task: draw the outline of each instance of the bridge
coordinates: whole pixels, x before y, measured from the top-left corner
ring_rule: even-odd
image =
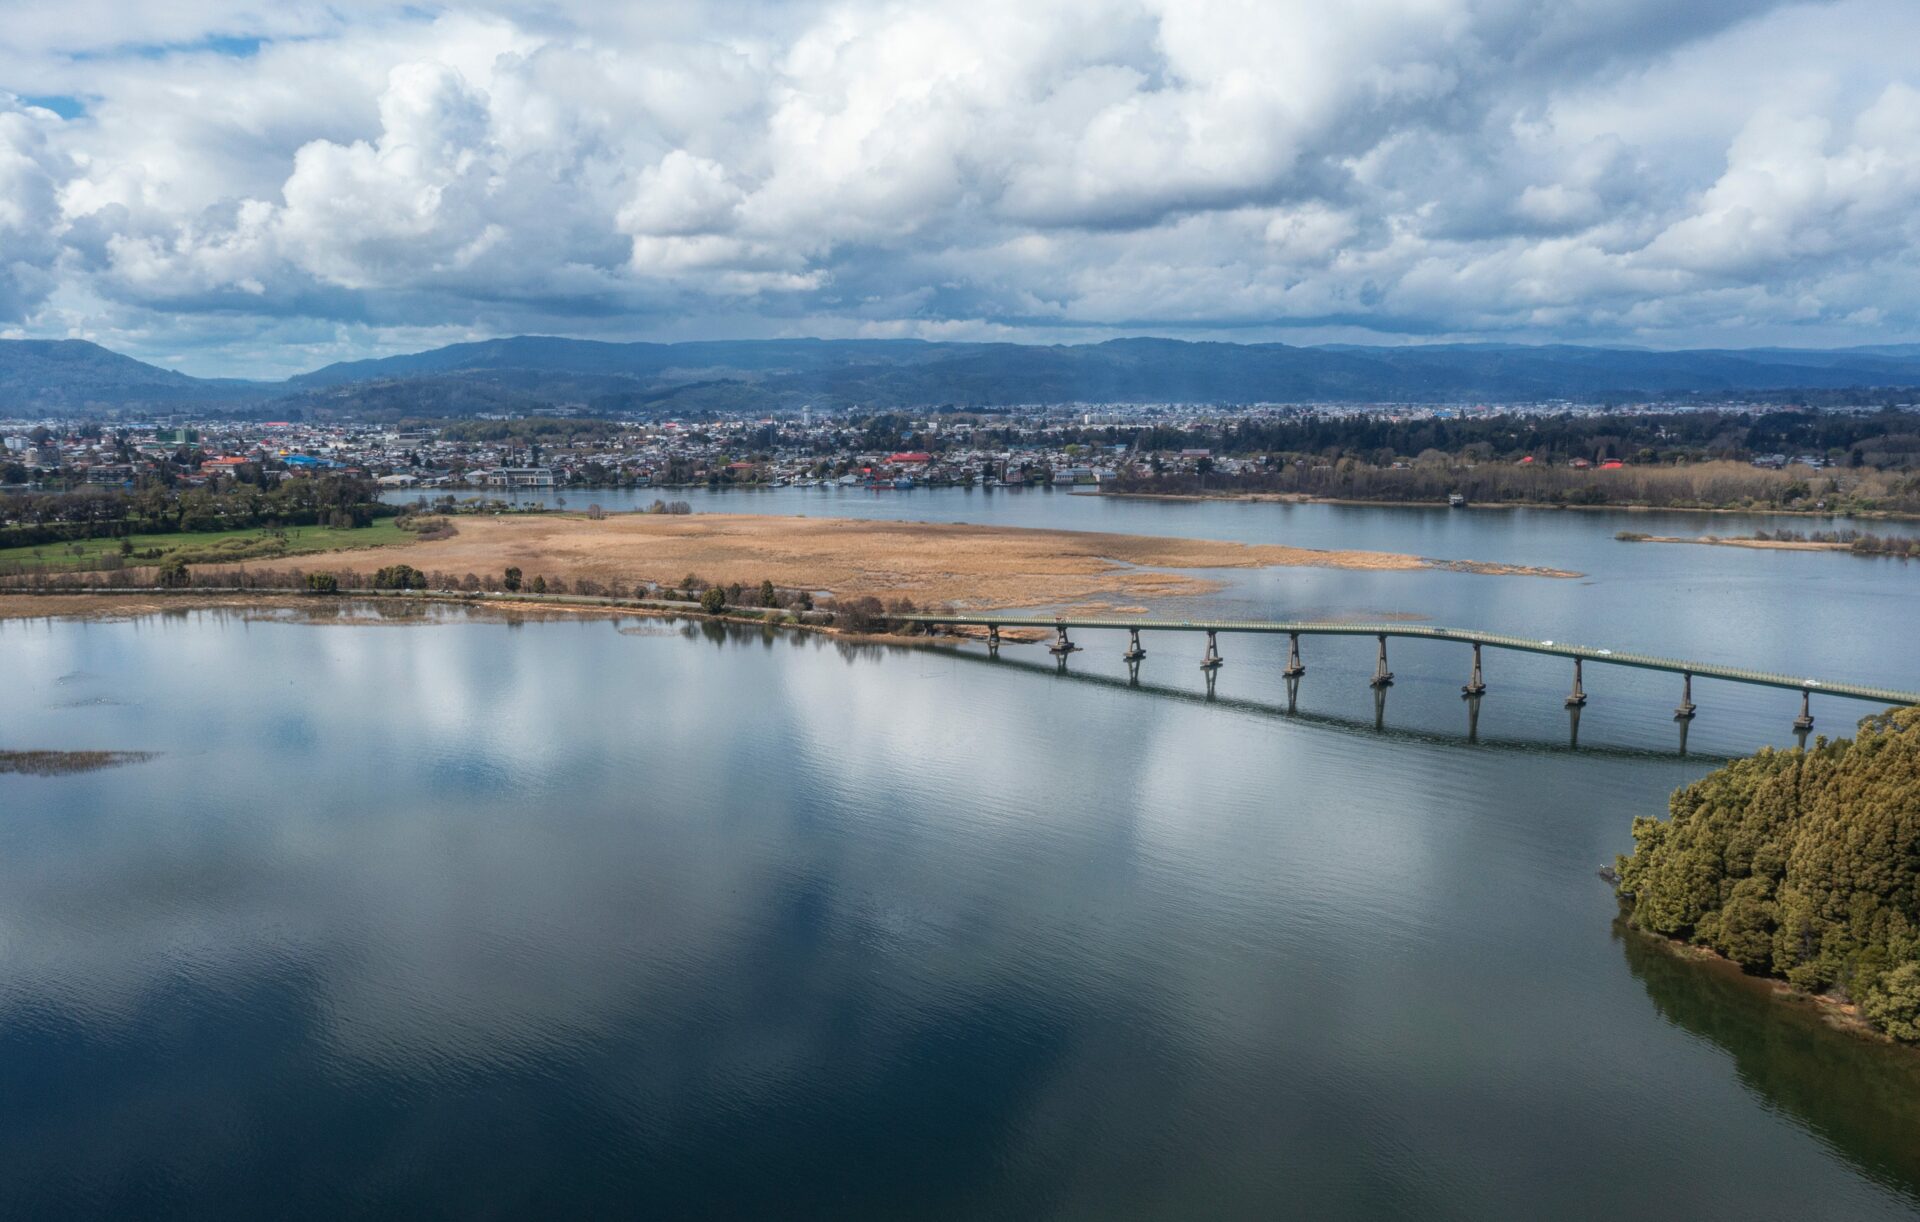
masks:
[[[1289,639],[1288,664],[1281,674],[1293,681],[1306,673],[1299,641],[1310,636],[1371,636],[1377,639],[1377,659],[1370,685],[1381,690],[1393,682],[1386,649],[1389,638],[1458,642],[1472,647],[1470,680],[1461,688],[1464,697],[1477,698],[1487,691],[1482,666],[1482,648],[1556,656],[1573,661],[1572,688],[1564,703],[1575,708],[1586,704],[1582,668],[1588,662],[1678,674],[1682,679],[1682,695],[1674,716],[1681,721],[1695,716],[1691,680],[1698,677],[1800,692],[1802,699],[1795,729],[1803,732],[1812,729],[1811,694],[1819,694],[1886,705],[1920,706],[1920,692],[1841,682],[1465,629],[1413,625],[1235,620],[1164,620],[916,614],[889,617],[902,623],[920,623],[928,628],[986,628],[989,650],[997,652],[1004,629],[1043,629],[1057,634],[1050,650],[1063,670],[1070,655],[1081,650],[1070,635],[1077,631],[1117,630],[1129,632],[1129,646],[1122,656],[1134,674],[1146,656],[1140,634],[1148,632],[1205,633],[1207,646],[1200,664],[1210,683],[1224,662],[1216,641],[1220,633],[1286,635]]]

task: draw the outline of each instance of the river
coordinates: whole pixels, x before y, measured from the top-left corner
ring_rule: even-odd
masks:
[[[1597,868],[1630,846],[1629,823],[1726,756],[1791,739],[1792,695],[1702,682],[1683,755],[1671,677],[1588,667],[1589,707],[1570,717],[1561,662],[1494,653],[1477,715],[1459,698],[1464,648],[1398,641],[1384,704],[1366,687],[1372,642],[1309,640],[1308,673],[1289,701],[1277,642],[1232,637],[1210,700],[1193,638],[1149,639],[1141,688],[1129,687],[1115,635],[1089,635],[1063,678],[1038,648],[921,652],[650,620],[500,623],[416,607],[405,615],[344,608],[341,622],[191,611],[124,622],[0,622],[0,747],[153,750],[149,762],[65,776],[0,775],[0,1216],[1178,1217],[1912,1216],[1920,1204],[1920,1073],[1914,1057],[1840,1035],[1749,986],[1622,934]],[[1616,543],[1615,530],[1744,533],[1739,521],[1658,515],[1193,504],[957,491],[860,502],[907,516],[1356,547],[1579,569],[1582,580],[1323,570],[1226,571],[1210,610],[1320,616],[1393,616],[1919,687],[1920,647],[1910,629],[1920,565],[1839,555]],[[782,493],[701,503],[703,509],[825,513]],[[1868,706],[1815,701],[1821,732],[1843,733]]]

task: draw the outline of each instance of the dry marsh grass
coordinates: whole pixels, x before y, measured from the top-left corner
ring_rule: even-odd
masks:
[[[1409,571],[1440,567],[1488,573],[1564,576],[1576,574],[1461,561],[1436,562],[1409,555],[1087,532],[948,524],[742,515],[675,516],[635,514],[597,520],[561,515],[467,519],[454,539],[418,542],[408,556],[417,568],[441,572],[495,574],[516,566],[530,577],[673,585],[692,573],[704,581],[825,590],[838,597],[910,597],[962,607],[1015,606],[1090,600],[1186,597],[1217,590],[1219,582],[1176,570],[1293,566]],[[391,553],[355,550],[305,560],[306,569],[371,573],[391,561]]]

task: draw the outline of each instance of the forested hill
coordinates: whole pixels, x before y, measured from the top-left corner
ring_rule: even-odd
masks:
[[[0,341],[0,410],[15,414],[95,407],[247,404],[269,414],[467,415],[582,405],[599,413],[712,411],[850,407],[905,408],[1067,402],[1173,402],[1229,405],[1266,402],[1603,402],[1654,396],[1741,396],[1804,392],[1838,401],[1906,401],[1920,384],[1920,348],[1698,350],[1669,352],[1571,346],[1459,345],[1372,347],[1205,343],[1144,338],[1083,345],[937,343],[912,340],[769,340],[678,343],[608,343],[549,337],[514,337],[327,367],[274,384],[202,380],[148,365],[81,341]]]
[[[1857,1002],[1868,1021],[1900,1041],[1920,1043],[1920,708],[1865,720],[1856,739],[1821,744],[1811,751],[1767,751],[1718,771],[1673,795],[1669,820],[1635,819],[1635,854],[1619,861],[1619,891],[1631,904],[1630,922],[1645,930],[1710,948],[1756,974],[1777,976],[1808,992],[1835,992]]]
[[[0,340],[0,413],[19,416],[141,404],[178,405],[258,400],[279,392],[275,385],[197,378],[141,362],[84,340]]]
[[[1920,386],[1920,349],[1766,350],[1661,352],[1568,346],[1305,347],[1131,339],[1086,345],[932,343],[919,341],[723,341],[681,344],[614,344],[522,336],[331,367],[292,380],[306,392],[345,389],[378,401],[406,386],[455,406],[463,396],[492,405],[543,395],[609,410],[728,410],[733,408],[973,406],[1058,402],[1505,402],[1565,399],[1589,402],[1645,396]]]

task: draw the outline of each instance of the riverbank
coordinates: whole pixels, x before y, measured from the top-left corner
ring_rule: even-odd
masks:
[[[1639,535],[1623,532],[1619,537],[1622,542],[1634,542],[1720,546],[1767,550],[1802,551],[1851,551],[1851,545],[1844,543],[1836,543],[1708,536],[1663,536]]]
[[[1733,960],[1711,948],[1633,927],[1625,908],[1615,930],[1616,937],[1635,939],[1639,944],[1683,964],[1688,971],[1709,973],[1732,987],[1737,987],[1764,998],[1771,1005],[1785,1007],[1818,1022],[1823,1027],[1893,1051],[1893,1055],[1908,1058],[1908,1064],[1920,1065],[1920,1047],[1903,1044],[1873,1026],[1855,1001],[1827,993],[1810,993],[1796,988],[1783,979],[1751,974]]]
[[[831,614],[731,606],[708,613],[697,603],[654,599],[542,594],[477,594],[451,591],[365,590],[343,593],[290,592],[285,590],[188,588],[136,590],[103,589],[0,594],[0,621],[39,619],[121,621],[193,611],[229,611],[264,619],[290,617],[311,625],[428,624],[447,621],[430,618],[434,610],[456,610],[462,618],[511,623],[575,618],[684,620],[827,635],[855,644],[944,645],[963,639],[987,640],[987,630],[960,626],[939,635],[854,628],[834,623]],[[1002,642],[1035,643],[1048,638],[1044,630],[1011,628],[1001,631]]]
[[[1841,551],[1860,556],[1908,559],[1920,556],[1920,540],[1904,536],[1883,536],[1852,531],[1802,532],[1781,530],[1772,532],[1761,531],[1754,535],[1726,537],[1712,535],[1698,536],[1656,536],[1623,531],[1616,534],[1616,540],[1627,542],[1684,543],[1772,550],[1805,551]]]
[[[1881,510],[1859,510],[1842,513],[1829,509],[1788,509],[1765,506],[1749,507],[1717,507],[1678,505],[1622,504],[1575,504],[1534,501],[1472,501],[1460,508],[1476,511],[1499,510],[1554,510],[1596,512],[1769,516],[1816,519],[1844,518],[1850,520],[1893,521],[1920,521],[1920,514]],[[1107,490],[1101,489],[1091,494],[1118,499],[1173,501],[1214,501],[1289,504],[1314,504],[1431,510],[1454,508],[1439,500],[1399,500],[1328,497],[1302,493],[1243,492],[1230,491],[1185,493]]]
[[[1101,599],[1129,601],[1202,596],[1223,584],[1191,570],[1308,567],[1407,572],[1452,571],[1498,576],[1579,577],[1567,570],[1355,550],[1336,550],[1066,530],[880,520],[746,515],[612,515],[597,519],[563,513],[523,517],[462,517],[455,537],[413,542],[401,553],[410,566],[459,581],[468,573],[485,577],[518,567],[527,579],[678,587],[690,574],[704,583],[757,587],[764,580],[784,589],[814,590],[837,598],[907,598],[971,609],[1052,605]],[[394,549],[347,549],[293,563],[274,561],[247,566],[256,571],[288,572],[294,569],[370,575],[396,561]],[[207,566],[213,574],[231,566]]]

